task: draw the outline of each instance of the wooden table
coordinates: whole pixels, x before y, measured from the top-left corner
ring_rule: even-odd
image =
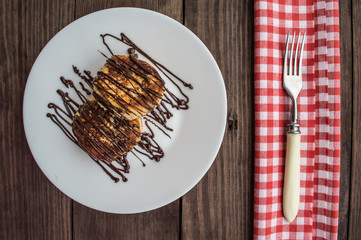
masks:
[[[253,66],[253,2],[246,0],[213,1],[201,0],[146,0],[108,1],[82,0],[6,1],[2,0],[0,6],[0,104],[0,239],[202,239],[252,239],[254,145]],[[227,90],[229,119],[223,143],[216,160],[209,171],[199,184],[182,198],[162,208],[146,213],[131,215],[121,215],[107,214],[87,208],[73,201],[54,187],[41,171],[33,159],[24,135],[22,117],[22,102],[25,85],[31,67],[42,48],[58,31],[74,20],[84,15],[100,9],[121,6],[146,8],[163,13],[182,23],[200,37],[213,54],[223,74]],[[341,83],[342,105],[342,140],[339,239],[358,239],[361,235],[360,221],[361,217],[361,158],[361,126],[359,122],[361,117],[361,2],[357,0],[341,0],[340,6],[342,79]]]

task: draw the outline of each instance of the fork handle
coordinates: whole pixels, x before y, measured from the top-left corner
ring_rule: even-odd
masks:
[[[288,133],[287,136],[286,161],[285,166],[285,173],[283,195],[283,211],[284,217],[288,220],[286,221],[292,222],[295,218],[298,212],[299,205],[300,189],[300,145],[301,133]]]

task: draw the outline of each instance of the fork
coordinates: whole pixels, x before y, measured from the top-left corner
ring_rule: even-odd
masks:
[[[284,184],[283,193],[283,214],[287,221],[292,222],[296,217],[298,212],[300,192],[300,143],[301,137],[300,126],[298,119],[297,98],[302,88],[302,59],[305,36],[304,32],[298,59],[298,53],[301,36],[301,32],[299,33],[294,57],[293,59],[293,54],[295,43],[295,32],[293,35],[292,44],[289,59],[288,58],[288,48],[290,37],[289,31],[286,40],[286,47],[283,68],[283,88],[285,89],[292,101],[292,111],[291,109],[292,118],[291,123],[288,124],[287,141]],[[298,61],[298,68],[297,65],[297,59]],[[287,67],[287,62],[289,63]]]

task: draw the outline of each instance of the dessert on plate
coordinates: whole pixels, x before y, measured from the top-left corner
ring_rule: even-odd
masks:
[[[108,108],[115,108],[115,112],[124,117],[130,120],[143,117],[153,109],[159,105],[162,100],[163,94],[165,90],[164,83],[156,69],[146,62],[138,59],[134,54],[130,54],[130,56],[125,56],[115,55],[111,58],[109,58],[104,66],[98,74],[93,83],[94,94],[95,98]]]
[[[115,160],[119,157],[127,153],[136,145],[140,138],[142,131],[142,122],[140,118],[137,118],[130,121],[126,119],[118,117],[106,109],[93,98],[81,106],[74,118],[72,124],[73,128],[72,129],[75,136],[78,140],[79,146],[89,153],[94,159],[102,161],[111,162]]]
[[[131,153],[145,165],[139,156],[141,155],[157,161],[164,157],[164,152],[155,139],[154,127],[170,138],[166,131],[174,131],[167,124],[167,120],[173,116],[169,108],[188,110],[188,103],[189,99],[175,80],[181,82],[185,88],[193,89],[192,85],[185,82],[149,56],[122,33],[120,38],[110,34],[101,35],[104,44],[112,55],[110,58],[106,57],[106,62],[96,76],[92,77],[90,71],[84,70],[84,74],[75,66],[73,66],[74,73],[84,81],[79,83],[81,90],[77,88],[72,80],[60,77],[61,82],[68,88],[73,89],[81,103],[73,98],[68,93],[61,90],[56,90],[63,100],[64,108],[49,102],[48,107],[54,110],[54,113],[46,113],[48,117],[60,128],[67,137],[87,153],[114,181],[118,183],[119,179],[112,175],[113,171],[122,177],[123,181],[128,181],[123,173],[129,173],[130,165],[127,158],[128,153]],[[130,47],[127,56],[113,54],[105,40],[105,36],[116,39]],[[156,68],[164,74],[167,79],[175,86],[180,97],[165,87],[165,82],[159,74]],[[144,56],[151,64],[138,58],[136,51]],[[89,89],[84,86],[83,82],[88,85]],[[85,97],[84,93],[91,97]]]

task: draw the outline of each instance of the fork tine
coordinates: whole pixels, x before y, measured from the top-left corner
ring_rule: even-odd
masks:
[[[294,67],[293,74],[296,75],[297,75],[296,66],[297,68],[297,58],[299,46],[300,39],[301,33],[300,31],[298,35],[298,39],[297,41],[295,54],[294,61]]]
[[[305,37],[306,32],[304,32],[302,41],[301,46],[300,54],[299,63],[298,71],[300,76],[302,75],[302,63],[303,51],[304,47]]]
[[[284,59],[283,70],[283,75],[286,75],[287,71],[287,62],[288,52],[289,36],[289,31],[286,38],[286,46]]]
[[[290,55],[289,65],[288,72],[289,70],[289,75],[292,75],[292,58],[294,46],[295,36],[295,32],[294,32],[292,41],[292,45]]]

